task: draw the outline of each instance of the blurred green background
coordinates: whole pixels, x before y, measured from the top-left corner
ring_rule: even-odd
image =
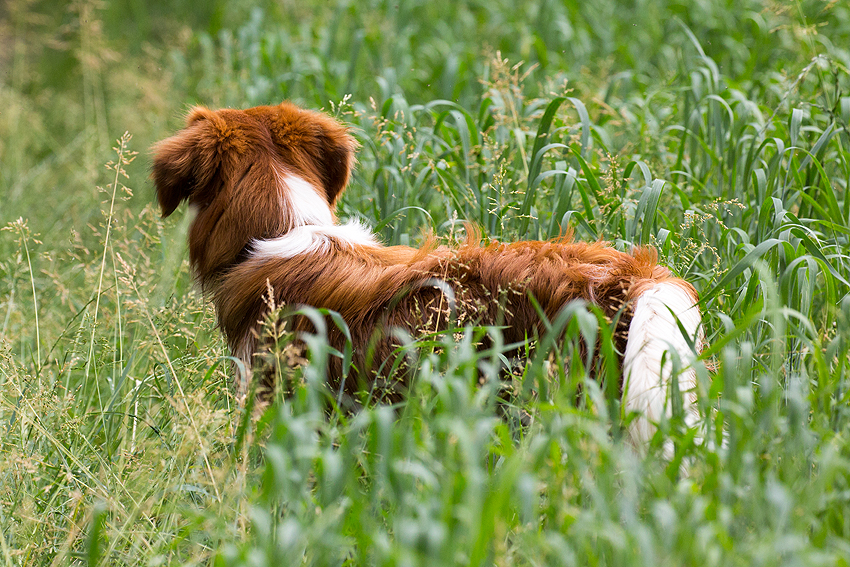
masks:
[[[7,1],[0,5],[0,342],[0,565],[847,565],[850,554],[850,198],[850,4],[837,0],[374,1]],[[555,322],[531,361],[510,383],[512,396],[499,395],[499,345],[484,353],[473,347],[489,329],[462,329],[407,346],[417,371],[408,401],[395,408],[368,406],[354,416],[338,411],[315,369],[329,353],[318,338],[311,365],[292,370],[295,393],[263,410],[235,407],[229,384],[233,371],[211,307],[193,285],[185,252],[186,212],[160,220],[149,175],[151,144],[177,131],[191,105],[246,107],[286,100],[328,112],[349,124],[362,146],[354,177],[338,213],[362,218],[389,244],[418,242],[427,228],[450,241],[467,219],[497,239],[550,238],[569,228],[582,240],[607,240],[621,249],[653,244],[662,261],[700,290],[708,347],[698,362],[700,427],[688,429],[678,415],[664,422],[646,453],[635,452],[622,438],[629,421],[611,387],[594,382],[576,352],[609,324],[581,307]],[[660,450],[675,446],[672,463]]]

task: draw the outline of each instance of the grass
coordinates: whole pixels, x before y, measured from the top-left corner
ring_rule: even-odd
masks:
[[[0,10],[0,565],[847,565],[850,556],[850,10],[843,2],[209,2],[203,8],[180,0],[148,5],[80,0],[57,12],[51,2],[15,1]],[[184,246],[189,219],[158,217],[148,176],[149,144],[173,132],[189,104],[248,106],[288,98],[350,123],[362,146],[355,177],[339,209],[342,217],[363,217],[388,244],[418,244],[426,227],[450,239],[470,220],[495,239],[550,238],[569,226],[579,239],[605,239],[623,249],[654,244],[663,262],[694,284],[703,298],[708,346],[699,363],[700,412],[707,443],[675,417],[662,424],[647,454],[636,455],[623,441],[624,416],[615,395],[588,377],[589,364],[542,348],[525,368],[517,369],[510,403],[499,402],[499,357],[504,347],[498,329],[462,329],[419,340],[404,351],[417,376],[404,405],[369,406],[355,415],[338,411],[320,370],[330,352],[320,336],[310,338],[309,364],[287,376],[294,393],[265,409],[235,407],[229,387],[232,361],[215,326],[214,311],[192,285]],[[552,323],[540,346],[564,335],[563,355],[578,353],[609,327],[588,307],[573,305]],[[677,448],[672,463],[660,458],[668,441]],[[485,332],[494,346],[475,349]]]

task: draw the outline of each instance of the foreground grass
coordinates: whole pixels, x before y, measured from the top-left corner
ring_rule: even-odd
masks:
[[[850,107],[849,11],[842,3],[646,5],[543,3],[521,14],[507,3],[314,6],[297,14],[224,8],[216,3],[187,19],[196,29],[183,31],[151,10],[147,27],[175,32],[135,50],[121,41],[120,12],[81,1],[61,17],[73,23],[60,38],[72,46],[46,41],[37,5],[13,4],[2,36],[12,48],[3,92],[0,201],[5,225],[0,242],[0,565],[520,564],[525,565],[846,565],[850,552],[850,465],[848,252]],[[709,346],[699,367],[703,444],[676,419],[663,424],[647,455],[637,455],[620,438],[629,417],[571,353],[592,334],[594,313],[573,305],[540,342],[567,337],[558,356],[543,349],[514,379],[511,404],[498,403],[499,329],[464,329],[409,346],[418,373],[406,404],[341,415],[321,382],[321,366],[329,353],[317,336],[293,396],[264,409],[234,407],[229,393],[230,363],[209,306],[190,285],[184,247],[188,218],[163,223],[152,208],[143,149],[178,125],[179,111],[188,101],[245,106],[285,97],[325,109],[351,124],[362,144],[357,173],[339,213],[364,217],[388,243],[417,243],[423,226],[456,237],[468,219],[497,239],[549,238],[569,225],[579,239],[607,239],[623,249],[646,243],[702,293]],[[659,459],[659,448],[670,439],[677,449],[673,463]],[[489,352],[474,349],[483,332],[497,339]]]

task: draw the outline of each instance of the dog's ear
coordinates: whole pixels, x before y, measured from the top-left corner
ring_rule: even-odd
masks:
[[[190,112],[186,121],[186,127],[177,134],[158,143],[152,149],[154,154],[153,177],[163,217],[169,216],[181,203],[209,185],[214,178],[220,165],[220,152],[216,151],[216,135],[211,135],[211,131],[220,131],[225,127],[224,122],[215,112],[203,107],[195,107]]]
[[[323,124],[323,133],[320,137],[321,149],[321,164],[320,171],[329,203],[333,206],[347,185],[355,160],[355,154],[358,144],[345,127],[328,117],[327,123]]]

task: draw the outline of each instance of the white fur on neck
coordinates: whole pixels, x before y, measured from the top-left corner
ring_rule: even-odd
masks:
[[[281,207],[292,215],[295,226],[285,234],[276,238],[265,240],[255,240],[252,244],[253,256],[263,258],[289,258],[304,254],[328,252],[333,244],[343,248],[351,248],[355,246],[379,246],[374,235],[368,227],[355,220],[342,225],[335,224],[333,215],[329,205],[320,191],[306,180],[296,175],[275,168],[275,175],[280,187]]]
[[[623,371],[625,383],[623,404],[627,412],[636,411],[642,414],[631,423],[630,436],[636,447],[646,447],[655,430],[655,425],[662,417],[671,415],[670,385],[672,380],[672,358],[678,356],[681,371],[678,375],[678,389],[682,394],[686,423],[693,425],[696,420],[696,409],[693,403],[695,399],[696,375],[692,367],[693,352],[676,321],[677,317],[689,339],[700,345],[701,339],[698,335],[700,320],[699,310],[694,304],[694,299],[686,289],[673,282],[663,282],[655,285],[637,298],[634,314],[629,327],[629,336],[624,356]],[[672,456],[672,446],[664,450]]]
[[[285,212],[292,215],[295,226],[306,225],[331,225],[335,222],[330,206],[322,192],[300,176],[286,172],[275,166],[274,171],[276,179],[280,187],[280,203]]]
[[[309,225],[297,226],[284,235],[273,239],[253,241],[253,256],[268,258],[289,258],[308,253],[321,253],[329,251],[333,243],[343,248],[351,248],[355,246],[362,246],[373,247],[378,245],[374,236],[368,228],[354,219],[343,225]]]

